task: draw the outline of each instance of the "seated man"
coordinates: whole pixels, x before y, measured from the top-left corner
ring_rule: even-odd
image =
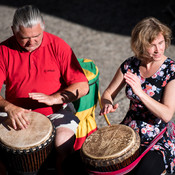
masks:
[[[57,163],[57,167],[59,175],[63,174],[61,167],[61,164],[65,157],[73,150],[74,138],[79,121],[77,117],[68,109],[69,105],[63,108],[63,104],[71,102],[87,94],[89,89],[88,82],[71,48],[60,38],[44,31],[44,22],[39,10],[33,6],[27,5],[16,10],[13,20],[13,27],[12,25],[13,36],[0,44],[0,88],[5,82],[6,86],[6,100],[0,95],[0,105],[1,111],[6,111],[14,129],[26,129],[30,124],[29,119],[24,115],[32,110],[43,114],[49,117],[53,122],[56,128],[56,133],[55,144],[58,156]],[[64,125],[60,123],[60,119],[64,121]]]

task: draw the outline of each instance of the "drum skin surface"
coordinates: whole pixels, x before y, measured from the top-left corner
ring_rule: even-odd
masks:
[[[140,140],[138,133],[137,133],[131,128],[125,125],[119,124],[115,125],[113,125],[104,127],[99,129],[89,136],[85,141],[81,149],[81,156],[82,160],[86,165],[89,169],[93,170],[102,171],[114,171],[122,168],[127,166],[139,156]]]
[[[30,124],[27,129],[19,130],[15,130],[6,123],[1,123],[0,126],[0,141],[5,145],[10,148],[15,149],[21,150],[26,149],[30,149],[30,148],[38,146],[45,142],[48,139],[52,132],[52,125],[48,118],[45,116],[39,113],[33,112],[29,112],[31,113],[26,113],[26,116],[28,116],[30,121]]]

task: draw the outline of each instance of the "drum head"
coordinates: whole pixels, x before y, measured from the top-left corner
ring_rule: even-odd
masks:
[[[125,125],[117,124],[119,125],[113,125],[101,128],[96,131],[89,136],[85,141],[82,147],[82,151],[85,156],[93,159],[105,159],[116,158],[121,156],[128,152],[132,148],[136,141],[136,135],[135,131],[131,128]]]
[[[30,124],[27,129],[19,130],[15,130],[7,124],[7,122],[0,123],[0,142],[11,149],[16,150],[30,149],[34,147],[38,146],[42,144],[51,136],[53,129],[52,124],[49,119],[45,116],[39,113],[33,112],[29,112],[31,113],[26,113],[26,116],[28,116],[30,120]]]

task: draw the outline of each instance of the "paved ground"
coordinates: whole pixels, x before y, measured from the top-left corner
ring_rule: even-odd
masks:
[[[29,0],[24,1],[20,0],[16,1],[12,0],[0,0],[0,41],[4,40],[12,34],[10,28],[13,14],[16,7],[26,4],[35,4],[41,9],[46,23],[46,30],[49,32],[59,36],[65,40],[73,49],[78,58],[86,57],[94,60],[100,71],[100,91],[103,92],[111,80],[115,73],[118,66],[127,58],[133,55],[130,49],[130,34],[134,25],[143,18],[147,16],[152,16],[156,17],[170,26],[174,32],[174,14],[172,13],[175,8],[171,1],[157,0],[116,0],[60,0],[43,0],[41,1],[37,0],[33,1]],[[119,108],[115,113],[108,115],[109,119],[112,124],[121,122],[128,108],[129,103],[125,96],[123,90],[118,96],[118,97],[115,101],[119,103]],[[98,115],[100,109],[97,106],[96,116],[98,127],[101,127],[107,125],[103,117]],[[167,51],[166,55],[172,58],[175,58],[175,46],[173,44]]]

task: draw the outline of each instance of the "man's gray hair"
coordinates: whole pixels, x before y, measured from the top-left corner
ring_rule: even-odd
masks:
[[[41,26],[44,31],[44,27],[45,29],[43,18],[39,10],[39,9],[34,6],[30,5],[27,5],[17,9],[14,15],[13,20],[13,25],[12,23],[14,31],[18,32],[19,31],[19,27],[22,26],[27,28],[32,27],[40,23]]]

